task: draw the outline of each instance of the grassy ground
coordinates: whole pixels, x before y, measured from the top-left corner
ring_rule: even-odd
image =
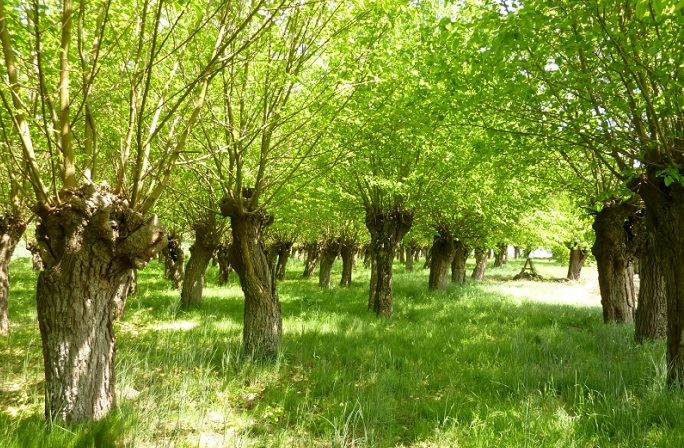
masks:
[[[314,280],[300,280],[301,265],[295,263],[280,286],[285,332],[282,355],[275,364],[254,363],[240,357],[242,298],[235,277],[228,288],[215,287],[216,271],[211,268],[202,308],[187,313],[178,310],[178,292],[169,289],[156,262],[140,273],[139,293],[130,299],[124,320],[118,323],[117,382],[119,409],[99,424],[72,428],[46,427],[42,417],[42,361],[34,305],[35,276],[26,259],[12,263],[11,319],[14,329],[9,339],[0,340],[0,447],[49,446],[194,446],[327,447],[331,446],[502,447],[599,447],[684,446],[684,401],[681,393],[664,389],[664,344],[634,345],[631,326],[603,326],[592,280],[578,285],[555,282],[512,282],[504,280],[520,269],[520,264],[489,272],[495,279],[438,293],[426,292],[427,272],[404,273],[402,266],[395,266],[395,315],[389,320],[377,319],[365,310],[368,272],[360,268],[350,289],[319,290]],[[542,262],[538,268],[545,277],[563,277],[563,268]]]

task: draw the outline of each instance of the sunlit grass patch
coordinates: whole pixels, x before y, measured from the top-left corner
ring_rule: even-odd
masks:
[[[235,275],[226,287],[216,286],[216,267],[209,268],[202,306],[186,311],[179,308],[179,294],[161,277],[161,264],[154,262],[140,274],[139,292],[129,299],[123,321],[117,322],[117,389],[119,410],[100,423],[71,428],[48,427],[43,423],[42,364],[33,293],[35,274],[24,260],[11,266],[18,285],[11,298],[12,336],[0,342],[0,446],[144,446],[155,447],[198,446],[325,447],[332,446],[405,447],[510,446],[681,446],[684,429],[684,400],[679,392],[664,389],[664,344],[635,345],[632,326],[602,325],[600,308],[546,300],[546,296],[562,297],[583,284],[555,282],[510,282],[501,272],[517,273],[521,261],[490,272],[497,278],[439,292],[427,292],[427,272],[421,269],[409,274],[396,265],[394,316],[380,320],[367,310],[368,271],[358,267],[351,288],[319,289],[316,279],[301,280],[301,263],[294,263],[279,286],[285,329],[280,357],[273,363],[256,362],[242,355],[242,299]],[[551,263],[540,263],[547,272],[562,274],[563,268]]]

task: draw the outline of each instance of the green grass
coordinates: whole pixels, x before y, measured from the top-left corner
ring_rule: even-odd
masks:
[[[551,295],[565,293],[576,285],[556,282],[507,282],[504,278],[518,272],[520,263],[490,272],[496,279],[432,294],[426,290],[427,272],[405,273],[400,265],[395,266],[395,315],[390,319],[377,319],[366,310],[368,271],[357,269],[351,289],[319,290],[315,280],[300,280],[301,264],[293,264],[286,280],[279,285],[284,317],[283,351],[276,363],[254,363],[241,356],[242,297],[235,278],[227,288],[215,287],[216,270],[210,269],[202,307],[187,313],[178,309],[179,293],[168,288],[157,261],[140,273],[139,293],[129,299],[124,320],[117,324],[117,373],[118,410],[100,423],[69,428],[49,427],[43,422],[42,359],[34,305],[35,275],[25,259],[12,263],[11,337],[0,341],[0,447],[169,446],[328,447],[332,446],[501,447],[629,447],[684,446],[684,401],[681,393],[664,388],[664,344],[636,345],[633,341],[633,326],[602,325],[600,307],[553,304]],[[541,274],[551,278],[564,276],[564,268],[540,262]]]

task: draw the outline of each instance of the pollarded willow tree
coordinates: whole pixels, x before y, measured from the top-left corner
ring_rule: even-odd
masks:
[[[571,117],[583,110],[581,101],[574,101],[577,93],[563,92],[561,83],[553,78],[559,67],[543,58],[535,59],[541,47],[524,47],[518,40],[521,33],[530,31],[523,21],[512,19],[519,6],[503,2],[492,8],[458,5],[451,13],[457,20],[447,14],[440,25],[444,31],[445,55],[442,63],[450,69],[448,75],[454,85],[465,76],[469,77],[469,88],[458,87],[459,98],[467,98],[461,119],[462,124],[524,137],[534,144],[520,147],[521,166],[547,166],[551,168],[527,173],[530,178],[544,178],[544,182],[564,190],[572,190],[578,195],[578,204],[591,211],[597,236],[592,249],[597,258],[605,322],[628,322],[634,318],[636,301],[632,277],[637,258],[641,258],[646,287],[640,290],[642,307],[658,309],[663,295],[658,280],[658,266],[651,262],[653,246],[641,243],[645,238],[635,237],[633,222],[638,221],[638,198],[633,199],[622,183],[624,179],[620,174],[620,164],[596,150],[601,133],[582,133],[587,127]],[[657,333],[657,320],[648,318],[645,325],[637,324],[637,339],[645,327],[645,333]],[[571,258],[577,267],[582,258],[581,249],[574,247]],[[465,32],[469,44],[464,52],[463,38]],[[658,313],[646,312],[642,316],[657,316]]]
[[[227,224],[218,211],[218,205],[222,195],[222,190],[212,177],[207,175],[207,165],[210,161],[190,151],[178,160],[181,165],[175,172],[170,180],[165,197],[161,203],[167,210],[162,211],[162,217],[170,213],[175,217],[173,221],[177,229],[191,235],[192,241],[189,250],[190,254],[184,267],[181,285],[181,307],[188,309],[201,304],[206,272],[211,261],[216,257],[220,245],[226,242]]]
[[[269,209],[285,191],[293,191],[292,186],[309,182],[321,173],[312,166],[312,160],[331,155],[330,149],[319,144],[339,108],[332,100],[348,97],[354,89],[343,89],[336,73],[336,62],[328,54],[331,42],[351,24],[352,12],[330,2],[316,1],[312,2],[289,2],[287,6],[268,15],[275,24],[245,51],[239,61],[221,73],[221,79],[210,92],[209,107],[198,138],[214,163],[212,173],[222,184],[224,195],[220,205],[221,214],[230,219],[232,242],[229,261],[239,277],[245,298],[243,341],[245,352],[256,357],[272,358],[277,354],[282,334],[282,320],[277,290],[263,239],[264,231],[274,220]],[[245,45],[237,40],[224,50],[228,54]]]
[[[401,4],[381,5],[371,12],[373,24],[350,37],[357,49],[345,75],[359,86],[335,126],[336,145],[344,149],[348,155],[336,167],[345,190],[357,196],[364,207],[366,227],[370,235],[370,255],[371,273],[368,308],[378,315],[390,316],[393,310],[392,281],[393,262],[402,239],[411,228],[418,200],[426,191],[426,181],[432,174],[425,162],[430,153],[442,151],[441,141],[447,133],[440,124],[444,121],[443,87],[436,78],[434,69],[429,58],[438,6],[430,2],[419,4]]]
[[[479,280],[483,279],[486,260],[483,253],[496,245],[507,247],[502,241],[513,241],[518,230],[518,224],[540,204],[549,190],[539,177],[530,174],[542,172],[544,168],[540,163],[531,163],[520,156],[519,147],[530,148],[531,142],[518,137],[471,127],[468,133],[457,124],[453,127],[460,131],[459,142],[453,137],[446,140],[447,148],[442,159],[433,161],[431,170],[438,173],[427,188],[435,193],[425,198],[420,208],[434,233],[430,262],[429,288],[434,289],[446,288],[449,268],[452,270],[452,280],[463,285],[465,281],[465,261],[471,249],[476,251],[476,268],[472,278]]]
[[[272,21],[260,19],[261,28],[251,26],[257,14],[269,5],[263,1],[234,4],[203,4],[145,0],[124,5],[110,1],[27,3],[2,0],[0,4],[0,38],[3,56],[1,96],[4,117],[10,117],[17,138],[16,163],[11,165],[15,178],[29,182],[36,201],[37,228],[36,237],[44,267],[37,280],[37,302],[46,380],[45,406],[47,419],[68,422],[102,419],[115,405],[114,376],[115,340],[112,327],[113,305],[132,269],[143,266],[165,243],[167,237],[157,218],[148,214],[162,193],[203,106],[211,80]],[[242,47],[233,46],[239,35]]]
[[[502,82],[496,86],[496,97],[508,99],[499,110],[525,129],[542,130],[548,135],[567,140],[591,154],[590,160],[608,170],[627,187],[642,197],[646,207],[645,228],[657,257],[668,305],[668,382],[681,384],[684,377],[684,355],[681,351],[682,332],[684,328],[684,252],[680,229],[684,223],[684,197],[682,137],[684,106],[682,102],[682,27],[684,20],[681,4],[645,0],[572,2],[568,1],[531,0],[524,2],[492,1],[478,23],[483,35],[494,36],[481,45],[482,52],[494,57],[487,59]]]
[[[288,213],[289,219],[296,223],[295,230],[305,245],[307,252],[307,261],[310,262],[315,259],[319,261],[319,286],[327,288],[332,287],[331,271],[338,256],[342,262],[342,273],[339,285],[346,288],[351,285],[355,259],[366,238],[363,216],[363,210],[354,196],[340,189],[340,181],[334,177],[339,173],[335,171],[324,171],[327,163],[323,158],[319,166],[323,174],[317,181],[309,184],[299,192],[299,197],[292,204]],[[317,256],[313,259],[307,251],[316,251]]]

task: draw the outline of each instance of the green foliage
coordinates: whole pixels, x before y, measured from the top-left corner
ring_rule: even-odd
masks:
[[[671,165],[657,173],[658,176],[663,178],[663,180],[666,186],[669,186],[674,183],[677,183],[684,186],[684,177],[680,171],[676,166]]]
[[[565,264],[568,260],[569,249],[576,248],[584,250],[588,253],[593,243],[594,237],[592,226],[592,218],[587,212],[580,209],[570,195],[561,193],[550,197],[535,209],[524,215],[514,228],[512,237],[515,244],[529,249],[544,248],[548,249],[552,252],[554,259]]]
[[[681,166],[681,154],[676,148],[682,114],[681,93],[682,15],[675,12],[682,9],[673,2],[593,0],[584,2],[557,0],[534,0],[520,4],[494,1],[486,2],[479,15],[469,57],[484,88],[472,97],[481,108],[485,101],[499,118],[512,121],[506,128],[536,135],[544,139],[548,148],[562,154],[565,161],[575,167],[578,177],[588,173],[601,194],[615,188],[616,182],[606,182],[611,176],[625,182],[635,179],[635,171],[658,170],[670,165]]]

